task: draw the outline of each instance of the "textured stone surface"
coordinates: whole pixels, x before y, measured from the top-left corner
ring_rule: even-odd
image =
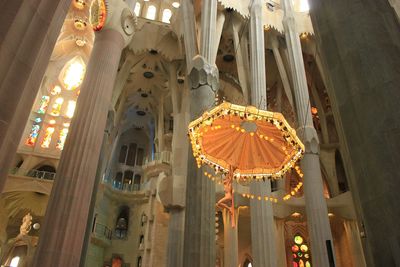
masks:
[[[124,41],[119,33],[113,30],[105,30],[97,34],[91,58],[88,64],[87,73],[83,83],[80,96],[77,105],[76,115],[73,120],[71,128],[60,163],[47,210],[46,217],[40,237],[40,241],[33,266],[78,266],[79,264],[88,216],[91,196],[93,190],[98,161],[103,137],[103,133],[106,123],[108,109],[111,99],[113,86]]]
[[[369,247],[365,254],[371,258],[367,266],[399,266],[398,260],[400,229],[399,225],[400,217],[398,188],[400,188],[400,180],[397,166],[400,159],[400,110],[398,106],[400,99],[400,92],[398,87],[400,83],[400,35],[398,22],[392,8],[387,1],[334,1],[330,0],[324,1],[310,0],[312,21],[330,83],[329,93],[339,122],[344,131],[340,133],[348,147],[350,160],[346,165],[350,172],[350,185],[354,195],[355,201],[359,203],[366,232],[365,240]]]

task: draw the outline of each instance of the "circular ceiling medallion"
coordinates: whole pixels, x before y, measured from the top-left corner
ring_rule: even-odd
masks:
[[[235,59],[234,55],[228,54],[227,54],[223,56],[223,60],[226,62],[231,62]]]
[[[146,78],[150,79],[154,77],[154,74],[151,72],[147,71],[143,73],[143,76]]]

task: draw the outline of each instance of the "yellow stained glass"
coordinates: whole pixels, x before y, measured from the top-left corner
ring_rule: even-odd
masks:
[[[54,133],[55,129],[54,127],[47,127],[46,129],[44,138],[42,142],[41,147],[46,148],[48,148],[50,145],[53,133]]]

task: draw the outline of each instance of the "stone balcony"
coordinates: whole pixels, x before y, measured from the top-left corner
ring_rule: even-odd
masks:
[[[144,176],[146,180],[147,180],[153,177],[158,177],[158,175],[162,172],[169,173],[171,172],[172,160],[172,152],[168,151],[163,151],[154,154],[153,157],[146,158],[144,165],[142,167]]]
[[[98,223],[96,223],[92,232],[91,233],[90,237],[91,239],[91,243],[92,243],[101,247],[107,247],[111,245],[112,235],[112,231],[108,226]]]

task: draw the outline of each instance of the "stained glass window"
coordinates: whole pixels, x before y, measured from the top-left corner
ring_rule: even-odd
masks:
[[[60,97],[56,99],[52,107],[51,115],[55,116],[59,116],[60,115],[60,111],[63,103],[64,101],[64,99]]]
[[[140,16],[140,11],[141,7],[140,3],[136,3],[135,5],[134,12],[136,16]]]
[[[41,114],[45,114],[50,100],[50,97],[48,96],[42,96],[40,103],[40,104],[39,108],[37,112]]]
[[[61,87],[57,85],[55,86],[54,86],[50,93],[53,95],[57,95],[61,93]]]
[[[58,140],[56,146],[57,149],[62,150],[63,150],[63,149],[65,142],[68,132],[68,129],[67,128],[63,128],[60,132]]]
[[[68,100],[67,112],[66,110],[66,115],[68,118],[72,118],[73,117],[76,105],[76,101],[70,100],[69,102]]]
[[[50,145],[53,133],[54,133],[55,129],[54,127],[47,127],[45,131],[45,135],[42,142],[41,147],[46,148],[48,148]]]
[[[156,18],[156,14],[157,10],[155,6],[154,5],[150,5],[147,10],[146,17],[147,19],[154,20]]]
[[[79,87],[81,84],[83,80],[85,74],[86,68],[86,66],[83,60],[80,56],[77,56],[67,62],[60,74],[59,80],[61,81],[65,89],[69,90],[73,90]]]
[[[172,15],[172,13],[170,9],[164,9],[162,17],[162,22],[166,23],[170,23],[170,19]]]
[[[32,126],[29,136],[26,141],[26,145],[30,146],[34,146],[37,140],[37,138],[39,134],[41,118],[36,118]]]
[[[293,264],[293,267],[311,267],[311,263],[310,254],[309,248],[304,239],[300,234],[296,234],[293,239],[294,243],[291,248]]]

